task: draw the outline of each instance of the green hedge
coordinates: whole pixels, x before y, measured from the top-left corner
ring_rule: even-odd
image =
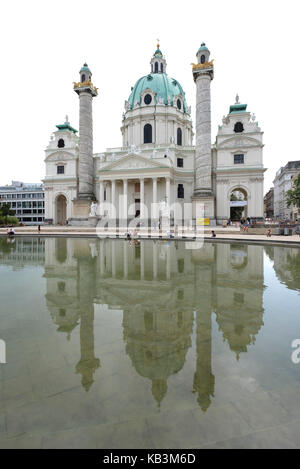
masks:
[[[9,225],[17,226],[19,223],[19,221],[17,217],[12,216],[8,216],[7,219],[7,223],[5,217],[1,216],[0,217],[0,226],[4,226]]]

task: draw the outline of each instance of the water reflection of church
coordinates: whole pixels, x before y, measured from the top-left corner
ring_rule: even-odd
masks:
[[[263,324],[263,248],[258,247],[221,244],[207,244],[203,249],[195,251],[186,250],[184,243],[155,243],[144,241],[137,245],[126,242],[70,239],[61,238],[45,240],[45,276],[47,280],[47,306],[59,331],[70,335],[75,327],[80,327],[81,359],[75,370],[82,375],[82,384],[88,390],[93,382],[95,373],[101,364],[94,351],[94,304],[101,304],[116,309],[116,304],[123,312],[123,335],[127,353],[134,368],[140,376],[151,380],[152,394],[159,405],[168,391],[168,379],[183,368],[191,344],[194,324],[196,339],[196,366],[192,386],[202,410],[209,408],[214,391],[215,380],[212,369],[212,313],[216,314],[217,323],[231,350],[238,356],[251,345]]]
[[[215,380],[212,368],[212,319],[213,312],[220,330],[231,351],[239,358],[240,354],[247,351],[263,325],[263,293],[264,289],[263,262],[264,248],[257,246],[218,244],[207,244],[200,250],[187,250],[185,243],[168,243],[144,241],[136,245],[121,241],[54,238],[44,240],[46,291],[46,304],[58,331],[69,337],[75,328],[80,327],[81,358],[76,367],[76,372],[81,375],[82,386],[88,391],[94,382],[96,370],[100,367],[100,357],[96,357],[94,347],[94,312],[96,303],[109,308],[123,310],[123,336],[128,357],[137,373],[151,382],[152,394],[159,405],[168,393],[168,379],[183,369],[188,351],[195,339],[196,360],[193,381],[190,385],[202,410],[207,410],[214,394]]]

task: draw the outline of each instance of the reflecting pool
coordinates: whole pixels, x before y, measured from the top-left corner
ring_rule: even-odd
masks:
[[[13,244],[0,237],[0,337],[6,344],[6,364],[0,364],[0,448],[239,448],[300,447],[300,365],[292,361],[292,342],[300,337],[300,249],[240,244],[207,243],[199,250],[193,243],[153,241],[134,243],[116,240],[53,238],[17,238]]]

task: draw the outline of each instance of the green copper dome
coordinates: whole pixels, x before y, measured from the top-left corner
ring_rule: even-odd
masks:
[[[202,43],[200,48],[198,49],[198,53],[204,51],[208,51],[208,49],[205,43]]]
[[[163,55],[160,49],[159,48],[155,51],[154,56],[157,57],[163,57]]]
[[[143,92],[147,89],[151,89],[156,96],[155,105],[157,102],[157,98],[159,97],[164,99],[164,104],[173,106],[173,98],[181,94],[183,98],[183,109],[185,113],[187,107],[186,103],[185,94],[181,86],[178,81],[170,77],[164,73],[152,73],[139,79],[132,90],[131,94],[128,101],[130,105],[130,109],[133,109],[136,103],[141,104],[141,96]]]
[[[90,73],[91,73],[91,72],[87,64],[88,63],[84,63],[83,67],[81,68],[80,73],[84,71],[86,71]]]

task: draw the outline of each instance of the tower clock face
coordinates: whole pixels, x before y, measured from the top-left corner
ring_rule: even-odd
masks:
[[[201,64],[204,64],[205,62],[205,55],[202,55],[201,58]]]

